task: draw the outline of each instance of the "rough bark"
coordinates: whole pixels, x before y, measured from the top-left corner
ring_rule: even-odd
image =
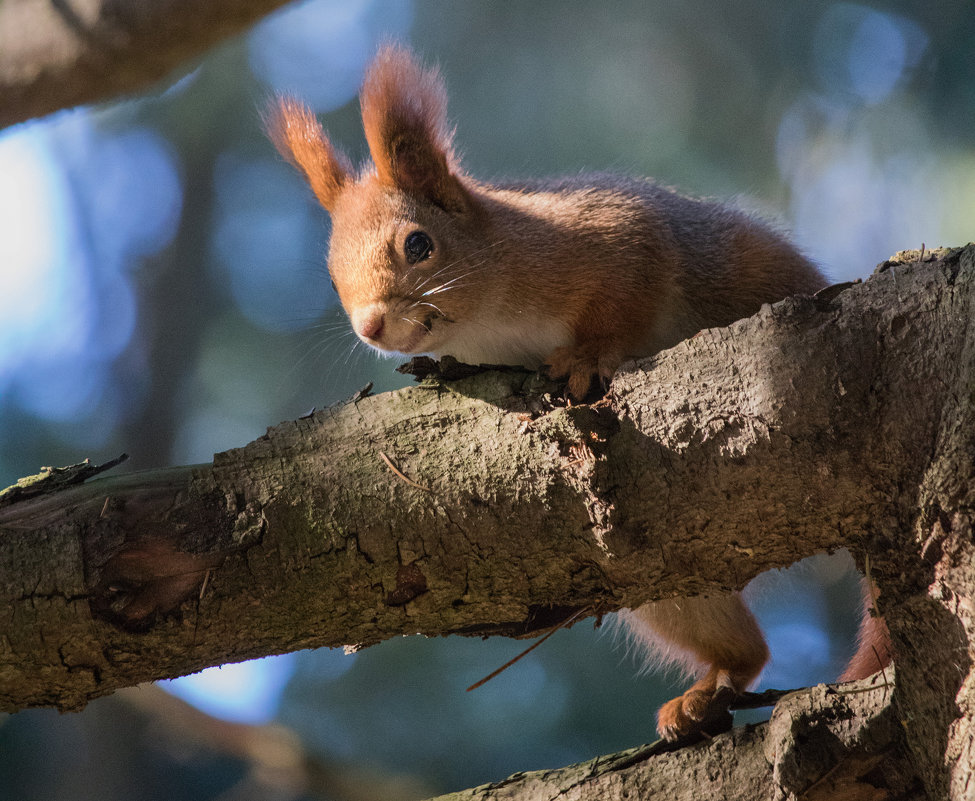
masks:
[[[90,103],[140,90],[164,77],[224,39],[242,32],[264,15],[284,4],[285,0],[210,0],[204,3],[175,0],[4,0],[0,5],[0,127],[83,103]]]
[[[815,781],[854,777],[853,789],[830,797],[774,777],[771,789],[737,795],[715,789],[718,798],[972,798],[972,509],[975,508],[975,247],[924,255],[900,253],[866,283],[834,288],[815,298],[789,299],[725,329],[711,330],[620,373],[605,400],[566,409],[537,394],[538,379],[519,371],[494,371],[451,382],[425,379],[420,385],[381,396],[362,398],[280,425],[249,446],[217,455],[213,464],[97,480],[0,507],[0,593],[9,612],[0,637],[0,709],[38,705],[75,709],[94,697],[140,681],[180,674],[218,663],[323,644],[368,644],[400,633],[526,635],[584,608],[593,614],[674,594],[739,587],[768,567],[787,565],[808,554],[848,546],[859,558],[867,554],[895,642],[898,682],[884,691],[896,722],[886,753],[900,755],[882,786],[857,734]],[[711,788],[730,787],[712,752],[747,742],[754,753],[781,767],[788,750],[768,749],[773,732],[737,732],[698,752],[696,798]],[[799,717],[811,731],[819,713]]]

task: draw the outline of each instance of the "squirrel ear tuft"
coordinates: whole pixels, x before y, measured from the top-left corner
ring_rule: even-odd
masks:
[[[292,97],[283,96],[268,106],[264,116],[265,128],[271,140],[282,156],[302,171],[321,205],[327,210],[331,211],[340,192],[349,181],[352,173],[350,164],[344,154],[333,147],[311,109]]]
[[[448,210],[463,210],[467,205],[467,193],[455,174],[459,171],[452,144],[453,134],[446,117],[446,90],[438,70],[422,68],[410,51],[398,45],[390,44],[380,49],[368,70],[360,95],[363,127],[379,180],[384,184],[427,199]]]

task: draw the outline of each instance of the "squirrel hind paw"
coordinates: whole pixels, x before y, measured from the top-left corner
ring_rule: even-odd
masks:
[[[726,675],[719,674],[716,681],[710,676],[697,683],[682,695],[670,700],[660,708],[657,718],[657,733],[664,739],[671,742],[686,737],[699,736],[703,734],[713,736],[731,728],[733,720],[728,707],[740,693]]]
[[[598,351],[590,347],[564,346],[554,350],[546,360],[545,372],[553,379],[568,379],[568,393],[575,401],[582,401],[594,395],[600,397],[607,391],[612,378],[623,359],[619,355]]]

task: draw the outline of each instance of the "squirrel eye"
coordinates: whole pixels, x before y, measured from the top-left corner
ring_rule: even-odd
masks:
[[[412,265],[429,258],[433,251],[433,243],[430,237],[423,231],[417,230],[409,234],[404,241],[404,251],[408,264]]]

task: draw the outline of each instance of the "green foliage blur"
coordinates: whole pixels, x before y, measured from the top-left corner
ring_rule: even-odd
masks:
[[[0,166],[37,164],[24,185],[49,187],[36,230],[14,221],[32,201],[0,199],[0,280],[23,293],[0,298],[0,487],[45,466],[131,453],[130,469],[209,461],[214,452],[242,445],[276,423],[348,397],[370,381],[381,392],[404,384],[391,362],[356,347],[324,269],[329,219],[262,134],[260,109],[272,93],[287,89],[312,100],[334,141],[359,161],[366,156],[354,93],[369,55],[383,38],[398,38],[443,68],[463,163],[486,180],[603,169],[650,176],[694,194],[730,197],[781,222],[836,281],[862,276],[896,250],[963,244],[975,237],[975,13],[969,3],[672,0],[611,2],[471,0],[315,0],[286,10],[140,98],[63,114],[0,133]],[[642,676],[617,636],[583,622],[557,636],[474,694],[463,690],[525,646],[507,641],[402,639],[355,654],[304,651],[286,663],[290,678],[263,715],[295,733],[311,757],[334,772],[387,778],[393,790],[357,795],[333,782],[295,787],[257,776],[251,762],[205,745],[174,749],[164,722],[120,697],[101,699],[74,716],[38,709],[0,718],[0,801],[68,799],[416,798],[502,778],[515,771],[560,766],[653,739],[655,708],[680,687],[679,677]],[[851,650],[857,590],[846,561],[839,557],[760,579],[752,592],[775,655],[762,686],[794,686],[832,679]]]

